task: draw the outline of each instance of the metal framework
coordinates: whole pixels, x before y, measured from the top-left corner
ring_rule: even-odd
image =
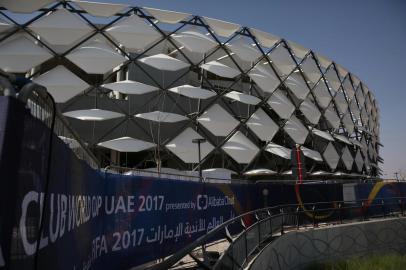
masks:
[[[266,169],[276,177],[289,174],[291,162],[274,151],[269,151],[270,144],[276,144],[291,150],[297,144],[314,151],[315,156],[308,155],[305,162],[310,176],[327,175],[358,175],[375,177],[379,175],[379,112],[376,100],[371,92],[357,77],[332,61],[294,43],[257,30],[203,17],[153,9],[125,6],[117,13],[106,18],[94,16],[99,4],[95,2],[92,10],[85,10],[77,2],[61,1],[43,8],[40,4],[32,10],[28,20],[21,17],[10,3],[0,8],[0,59],[9,54],[10,47],[22,35],[28,37],[26,44],[45,50],[49,55],[33,66],[23,63],[27,70],[13,70],[13,65],[0,60],[0,68],[17,73],[25,73],[27,77],[34,80],[41,78],[48,90],[52,88],[42,76],[62,65],[87,87],[59,103],[61,111],[67,113],[81,109],[94,109],[121,113],[123,117],[93,121],[89,125],[80,120],[69,118],[71,124],[82,138],[86,140],[97,155],[108,159],[107,166],[112,163],[99,146],[101,142],[122,137],[132,137],[138,143],[147,142],[156,146],[134,151],[132,163],[121,164],[141,169],[147,167],[146,161],[152,160],[159,169],[164,166],[184,170],[227,168],[240,175],[258,169]],[[92,43],[96,39],[111,50],[110,54],[117,58],[121,57],[120,64],[105,68],[106,72],[92,71],[103,67],[73,57],[82,48],[94,50]],[[202,146],[202,155],[200,164],[192,149],[188,155],[178,150],[173,142],[177,139],[185,141],[197,138],[179,138],[180,134],[191,128],[206,141]],[[136,95],[119,93],[105,86],[125,79],[152,86],[159,90]],[[72,16],[68,18],[72,25],[61,29],[79,37],[69,43],[57,35],[58,26],[46,25],[46,18]],[[193,98],[175,93],[170,90],[183,85],[189,85],[213,92],[213,96],[208,98]],[[258,114],[258,108],[278,126],[273,135],[264,127],[266,138],[260,135],[255,128],[263,119],[256,120],[255,125],[250,123]],[[179,122],[167,123],[162,118],[162,113],[175,113],[188,119]],[[153,56],[169,63],[163,69],[147,62]],[[158,111],[158,121],[141,119],[136,115],[150,113]],[[335,138],[331,142],[315,134],[315,129],[329,133]],[[233,120],[228,122],[220,119],[216,125],[216,118],[226,116]],[[175,69],[176,63],[188,67]],[[290,105],[294,111],[285,112]],[[226,73],[234,72],[237,76],[230,76]],[[220,106],[221,110],[213,110],[214,106]],[[219,65],[208,67],[214,61]],[[139,38],[127,40],[138,34]],[[265,90],[260,80],[265,80]]]

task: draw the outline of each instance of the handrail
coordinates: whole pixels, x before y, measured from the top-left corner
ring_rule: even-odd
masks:
[[[404,202],[406,201],[406,197],[388,197],[386,198],[376,198],[372,201],[381,201],[381,203],[372,203],[367,199],[343,201],[333,201],[309,203],[297,204],[287,204],[263,208],[247,212],[240,215],[221,224],[206,234],[200,237],[174,254],[163,261],[147,268],[150,270],[159,270],[168,269],[174,265],[180,260],[198,247],[208,244],[213,239],[220,234],[228,236],[228,226],[235,223],[240,222],[246,217],[251,215],[256,217],[257,221],[249,227],[244,229],[232,242],[233,243],[245,233],[247,233],[252,227],[257,225],[261,222],[276,218],[278,216],[282,216],[281,232],[283,233],[284,217],[288,215],[297,215],[305,213],[311,213],[313,220],[313,227],[317,227],[317,223],[315,219],[317,213],[323,211],[340,211],[340,224],[343,220],[341,211],[352,209],[360,209],[361,215],[354,218],[362,217],[364,221],[367,217],[367,209],[370,207],[388,205],[388,204],[384,204],[385,200],[397,200],[397,204],[389,204],[390,205],[399,205],[402,215],[404,211]],[[336,205],[339,207],[317,208],[315,206],[325,205],[327,204],[332,205]],[[343,204],[359,204],[355,206],[342,207]],[[261,218],[260,213],[264,213],[268,216],[265,218]],[[206,269],[215,269],[216,265],[212,268],[206,264]],[[312,206],[311,210],[306,210],[306,206]],[[286,209],[294,209],[293,211],[285,212]],[[276,210],[276,214],[272,214]],[[205,263],[199,262],[203,265]],[[227,252],[226,250],[223,255]]]
[[[18,77],[12,74],[7,73],[0,69],[0,83],[5,89],[5,94],[15,97],[26,105],[31,109],[30,112],[33,116],[39,119],[43,122],[51,129],[51,120],[54,119],[55,121],[52,131],[58,136],[64,135],[68,134],[70,138],[76,141],[82,153],[80,153],[74,149],[72,149],[78,158],[86,161],[92,168],[99,168],[99,163],[97,159],[94,155],[71,127],[56,107],[54,100],[45,87],[37,84],[28,79],[22,77]],[[63,134],[59,134],[59,132],[63,132]],[[12,85],[15,85],[17,89]]]

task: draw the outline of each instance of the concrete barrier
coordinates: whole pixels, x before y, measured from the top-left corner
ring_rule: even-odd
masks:
[[[397,253],[402,254],[406,254],[406,218],[389,218],[387,219],[375,220],[315,229],[303,231],[293,231],[285,234],[266,246],[255,259],[252,263],[249,269],[257,270],[261,269],[284,270],[303,269],[317,262],[341,260],[356,256],[364,256],[374,254]]]

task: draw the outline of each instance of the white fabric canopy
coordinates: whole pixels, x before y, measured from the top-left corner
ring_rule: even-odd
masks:
[[[86,110],[81,110],[69,111],[62,114],[68,117],[74,118],[85,121],[99,121],[108,120],[126,116],[123,114],[111,111],[99,109],[90,109]]]
[[[236,91],[232,91],[230,92],[225,94],[224,96],[226,97],[240,102],[243,103],[251,105],[256,105],[262,101],[258,98],[254,96],[242,93]]]
[[[98,142],[98,146],[104,147],[110,149],[120,152],[138,152],[152,148],[156,146],[156,144],[136,139],[129,137],[123,137],[115,139],[99,143]]]
[[[294,72],[284,81],[285,85],[289,88],[298,99],[303,100],[305,99],[307,95],[310,91],[302,77],[300,73],[298,72]]]
[[[0,43],[0,68],[7,72],[11,72],[24,73],[36,66],[42,63],[52,57],[52,54],[50,53],[44,48],[36,45],[31,39],[24,35],[17,35],[16,37],[8,38],[4,42]]]
[[[364,147],[362,143],[355,139],[349,139],[352,143],[353,144],[361,148],[363,148]]]
[[[274,136],[279,129],[279,127],[260,107],[250,118],[246,123],[246,124],[250,130],[251,129],[258,137],[259,138],[264,141],[271,141]]]
[[[151,8],[145,7],[147,8],[142,8],[145,10],[158,20],[159,22],[166,23],[174,24],[184,20],[190,16],[192,14],[187,13],[177,12],[173,11]]]
[[[102,87],[115,91],[125,94],[137,94],[139,95],[152,92],[159,90],[157,87],[152,86],[142,83],[136,81],[128,80],[123,80],[125,81],[120,81],[101,85]]]
[[[188,120],[188,118],[184,116],[178,114],[166,112],[158,111],[152,111],[154,112],[142,113],[136,114],[135,117],[136,117],[152,121],[160,122],[173,123],[181,121]]]
[[[238,131],[222,146],[222,149],[238,163],[243,164],[247,164],[251,162],[258,152],[259,148],[247,138],[244,134]]]
[[[321,67],[325,69],[330,66],[330,64],[333,62],[330,59],[324,56],[317,53],[315,53],[317,59]]]
[[[4,32],[11,28],[12,27],[9,23],[4,20],[0,18],[0,33]]]
[[[313,92],[315,95],[319,105],[323,108],[326,108],[329,104],[331,100],[331,96],[323,80],[321,80],[316,86],[313,90]]]
[[[333,137],[328,132],[319,130],[315,128],[314,128],[311,130],[313,134],[325,139],[329,141],[335,141]]]
[[[332,170],[335,170],[338,164],[340,157],[337,153],[336,149],[335,148],[331,142],[327,145],[327,146],[323,154],[323,156],[329,166]]]
[[[316,161],[322,162],[323,160],[319,152],[305,147],[303,146],[301,146],[301,149],[303,153],[303,155],[307,157]]]
[[[340,65],[336,63],[335,64],[337,71],[341,78],[344,78],[348,73],[348,72],[345,68]]]
[[[278,70],[284,75],[288,75],[296,66],[296,64],[287,50],[282,44],[280,44],[274,49],[273,49],[269,56],[274,63]]]
[[[41,36],[41,38],[45,40],[51,44],[58,45],[68,45],[73,43],[77,41],[82,37],[94,30],[78,16],[64,9],[59,9],[48,14],[29,25],[29,28]]]
[[[342,155],[341,159],[342,157],[343,162],[347,169],[347,170],[351,170],[354,160],[347,146],[346,145],[343,149]]]
[[[325,110],[324,115],[326,119],[331,126],[336,129],[338,129],[340,125],[340,119],[332,106],[331,106]]]
[[[53,0],[35,0],[30,1],[24,0],[2,0],[1,2],[1,6],[2,6],[13,12],[22,13],[31,13],[41,8],[46,6],[51,3],[55,1]]]
[[[209,51],[218,45],[218,43],[216,42],[210,37],[202,33],[195,30],[188,30],[190,31],[185,31],[178,33],[172,35],[172,38],[190,51],[193,52],[201,53],[201,54],[205,53]]]
[[[205,64],[201,65],[201,68],[217,75],[221,77],[229,78],[233,78],[239,75],[240,73],[239,71],[235,69],[225,65],[219,62],[216,61],[212,61]]]
[[[303,59],[307,54],[310,50],[301,45],[291,41],[288,41],[288,44],[289,46],[292,50],[295,56],[301,59]]]
[[[271,143],[268,143],[265,150],[268,152],[269,152],[285,159],[291,160],[291,149],[289,149],[280,145],[275,144],[270,142]]]
[[[348,104],[345,97],[343,92],[341,90],[337,92],[334,98],[335,100],[336,105],[339,111],[339,112],[343,114],[347,112],[348,106]]]
[[[313,124],[317,124],[319,121],[321,114],[317,107],[308,99],[306,99],[306,100],[302,102],[299,108],[299,109],[304,115],[309,122]]]
[[[331,173],[324,171],[321,170],[311,173],[311,175],[316,176],[322,176],[331,175]]]
[[[250,28],[251,33],[253,34],[259,43],[261,45],[265,47],[270,48],[276,44],[280,39],[280,38],[271,34],[256,29]]]
[[[284,129],[296,144],[304,144],[305,141],[309,133],[307,129],[296,116],[293,115],[285,124]]]
[[[251,79],[257,84],[262,91],[269,93],[273,93],[278,85],[281,84],[279,80],[272,69],[271,69],[269,65],[265,65],[264,63],[258,63],[248,74]]]
[[[277,172],[269,169],[255,169],[247,171],[244,174],[244,175],[249,176],[267,175],[273,175],[277,174]]]
[[[313,57],[309,56],[308,56],[304,62],[300,65],[305,75],[308,80],[308,82],[312,83],[313,85],[317,83],[321,77],[322,75],[320,72],[320,70],[315,61]]]
[[[333,134],[333,135],[336,139],[349,145],[353,145],[352,144],[346,136],[341,135],[337,134]]]
[[[362,157],[360,150],[358,150],[356,155],[355,157],[355,161],[358,171],[361,172],[363,168],[364,163],[364,159]]]
[[[204,138],[190,127],[186,129],[175,138],[166,145],[166,148],[178,157],[185,163],[198,163],[199,159],[198,152],[198,144],[191,142],[195,139],[200,139]],[[206,141],[200,145],[201,149],[201,159],[203,159],[214,149],[213,145]]]
[[[228,169],[222,168],[212,168],[208,169],[202,170],[202,175],[204,178],[219,179],[231,179],[231,175],[236,174],[237,174],[236,172]]]
[[[189,64],[177,59],[164,54],[158,54],[152,56],[146,57],[139,60],[138,61],[155,68],[157,69],[169,71],[175,71],[180,70],[186,68],[190,66],[190,64]]]
[[[96,38],[87,44],[81,46],[70,53],[66,57],[75,64],[88,73],[95,74],[102,74],[106,73],[110,70],[124,62],[127,59],[121,55],[116,51],[111,48],[106,42]]]
[[[214,105],[204,112],[197,120],[201,124],[216,136],[227,136],[234,128],[238,126],[239,122],[234,118],[224,109],[218,104],[214,104]]]
[[[60,65],[34,79],[34,83],[35,82],[46,87],[48,92],[53,96],[55,102],[59,103],[63,103],[85,90],[89,85],[63,66]]]
[[[290,102],[286,95],[283,91],[278,89],[273,94],[267,102],[271,107],[278,115],[280,118],[285,119],[289,119],[295,109],[294,105]]]
[[[128,5],[122,4],[103,3],[99,2],[81,1],[74,1],[76,5],[77,5],[84,10],[90,14],[94,16],[101,17],[109,17],[113,16],[128,7]]]
[[[196,87],[189,85],[181,85],[183,86],[179,86],[168,89],[169,91],[191,98],[203,99],[207,99],[216,95],[216,93],[212,91],[198,87]]]
[[[106,29],[106,33],[110,34],[115,39],[121,44],[127,48],[140,51],[144,50],[150,44],[162,37],[163,36],[150,26],[146,24],[147,23],[135,14],[123,19]]]
[[[247,43],[244,39],[243,37],[238,37],[240,38],[234,39],[228,44],[227,45],[231,50],[233,52],[238,56],[241,60],[249,62],[253,62],[263,55],[262,54],[255,45],[256,44],[252,44],[252,40],[251,39],[251,43]]]
[[[240,25],[216,19],[205,17],[204,18],[204,19],[209,26],[215,33],[216,34],[223,37],[229,37],[234,33],[241,27]]]
[[[332,67],[330,67],[326,73],[324,75],[328,82],[328,83],[334,92],[338,91],[341,85],[341,83],[334,68]]]
[[[281,173],[283,175],[292,175],[292,170],[288,170]]]

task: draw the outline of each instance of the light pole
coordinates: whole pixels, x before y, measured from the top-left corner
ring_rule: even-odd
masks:
[[[199,165],[198,163],[199,171],[199,175],[200,181],[202,181],[202,177],[201,162],[201,144],[206,142],[206,139],[202,138],[197,138],[192,140],[193,143],[197,143],[198,147],[198,159]]]

